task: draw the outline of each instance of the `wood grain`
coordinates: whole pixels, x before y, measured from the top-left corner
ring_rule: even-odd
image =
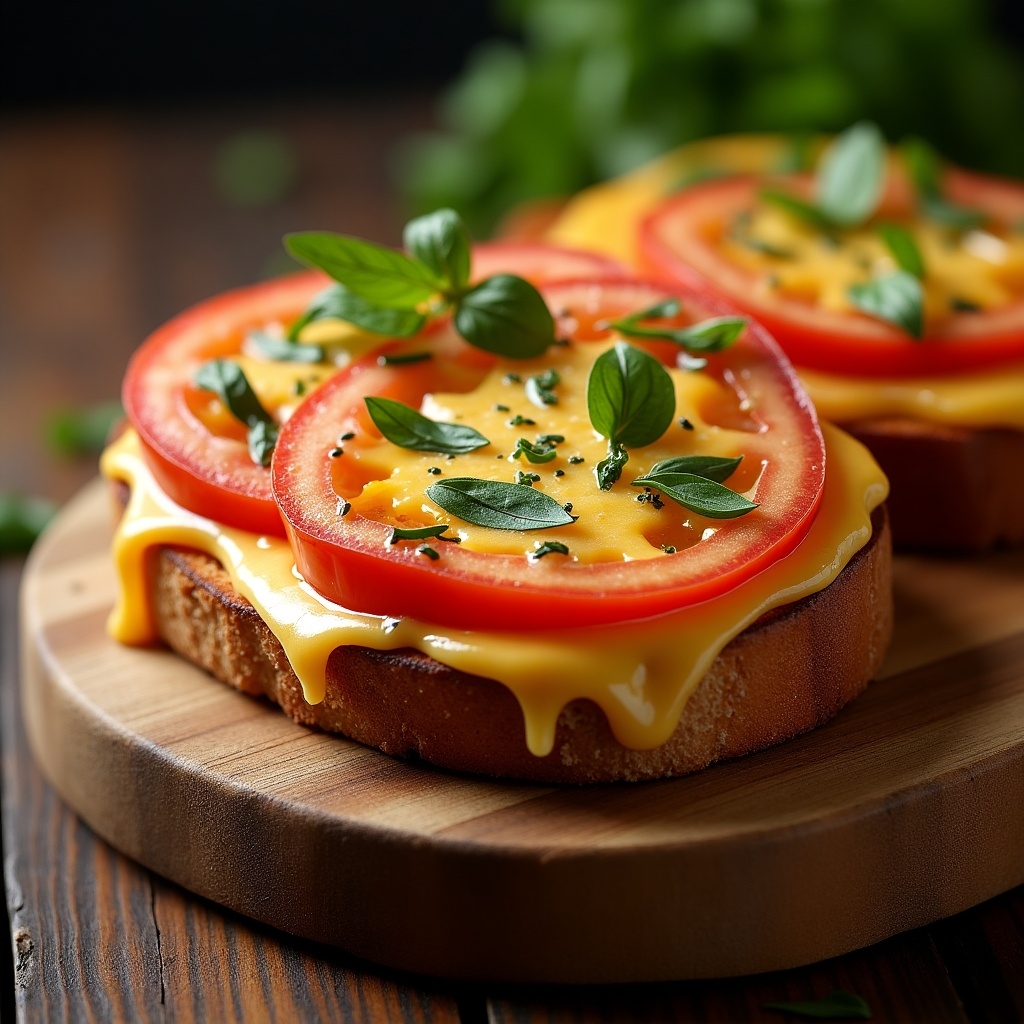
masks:
[[[301,729],[266,705],[228,691],[166,652],[121,649],[103,638],[102,621],[113,595],[104,553],[106,501],[95,487],[72,505],[32,559],[25,586],[26,714],[32,746],[58,789],[97,831],[133,857],[208,897],[283,928],[394,966],[440,975],[511,980],[575,981],[644,980],[750,973],[819,960],[951,914],[1018,884],[1024,879],[1024,821],[1004,811],[1024,801],[1024,560],[1020,554],[974,563],[933,563],[932,588],[916,600],[945,601],[938,635],[924,643],[896,639],[894,660],[901,667],[826,727],[781,748],[668,783],[570,790],[493,783],[401,763],[345,741]],[[970,597],[996,588],[1001,621],[988,623],[980,646],[970,638]]]

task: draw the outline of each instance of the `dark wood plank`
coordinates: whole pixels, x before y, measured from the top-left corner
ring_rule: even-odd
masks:
[[[14,998],[20,1020],[144,1021],[383,1020],[425,1024],[455,1024],[459,1019],[458,1003],[449,986],[417,979],[407,979],[263,928],[194,897],[121,856],[96,837],[63,806],[34,764],[23,737],[17,688],[16,611],[18,564],[6,561],[1,571],[0,613],[3,622],[0,720],[2,724],[5,871],[14,965]]]

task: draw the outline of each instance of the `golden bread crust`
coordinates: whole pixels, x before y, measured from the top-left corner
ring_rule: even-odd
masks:
[[[1009,429],[981,429],[943,425],[906,418],[881,418],[839,424],[869,449],[890,481],[889,511],[895,547],[978,553],[1002,545],[1024,544],[1024,431]]]
[[[329,659],[326,698],[320,705],[309,705],[277,639],[249,603],[234,592],[227,574],[215,560],[201,553],[162,547],[155,555],[151,580],[152,599],[162,638],[174,650],[228,684],[250,694],[264,694],[298,722],[345,735],[396,756],[416,757],[450,769],[547,782],[580,783],[639,780],[679,775],[789,739],[828,720],[863,689],[879,669],[892,632],[891,543],[884,507],[875,513],[872,538],[827,589],[765,615],[726,646],[687,704],[679,725],[667,743],[653,750],[632,751],[616,741],[601,710],[589,700],[577,700],[561,711],[553,753],[539,759],[526,750],[523,716],[512,692],[498,682],[460,672],[413,650],[382,652],[360,647],[338,647]]]

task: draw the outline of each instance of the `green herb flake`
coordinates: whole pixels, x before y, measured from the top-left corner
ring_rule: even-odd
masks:
[[[568,462],[571,464],[575,465],[584,463],[585,461],[584,457],[577,455],[569,457]]]
[[[860,311],[872,317],[892,324],[916,339],[923,337],[923,318],[924,296],[921,282],[914,276],[904,271],[897,271],[850,287],[848,293],[851,303]]]
[[[950,307],[954,312],[977,313],[982,311],[982,306],[972,301],[959,297],[952,297],[950,300]]]
[[[530,559],[535,561],[551,554],[559,554],[567,556],[570,554],[568,546],[561,542],[555,541],[546,541],[535,548],[529,555]]]
[[[430,538],[448,539],[441,536],[450,528],[447,524],[435,524],[426,526],[409,528],[393,527],[388,543],[393,545],[403,540],[422,540]]]
[[[264,358],[272,361],[311,364],[323,362],[325,358],[324,348],[318,345],[302,344],[260,331],[249,333],[246,339],[247,345]]]
[[[436,476],[437,475],[442,475],[442,470],[438,467],[432,466],[427,469],[428,474]]]
[[[541,408],[552,405],[558,404],[558,396],[553,390],[560,382],[560,377],[556,370],[550,369],[542,374],[528,377],[526,382],[525,391],[527,398],[535,405]]]
[[[681,418],[678,422],[680,427],[685,430],[689,431],[693,431],[695,428],[693,423],[687,418]]]
[[[565,471],[561,469],[556,469],[553,474],[554,477],[562,477],[565,475]]]
[[[662,551],[667,554],[672,554],[676,553],[677,549],[674,545],[669,545],[665,544],[660,547]]]
[[[517,485],[522,485],[531,487],[536,483],[540,481],[540,476],[533,472],[517,470],[514,476],[513,482]]]
[[[517,441],[516,446],[510,456],[514,459],[518,459],[523,455],[529,463],[540,464],[552,461],[557,455],[554,447],[550,445],[531,443],[528,439],[520,437]]]
[[[808,1018],[823,1019],[854,1019],[869,1020],[872,1016],[872,1012],[867,1002],[860,995],[837,990],[820,999],[792,1002],[772,1002],[763,1004],[764,1009],[775,1010]]]
[[[387,440],[405,449],[445,454],[464,454],[489,445],[490,441],[474,429],[468,426],[431,420],[409,406],[395,400],[376,396],[368,396],[364,400],[372,420]]]
[[[508,385],[521,383],[521,378],[519,374],[511,372],[504,375],[502,379],[503,384]]]
[[[417,553],[427,557],[436,562],[440,557],[439,553],[433,548],[425,544],[417,548]]]
[[[518,414],[507,422],[507,426],[511,427],[524,426],[536,426],[536,421]]]
[[[383,367],[390,366],[409,365],[431,360],[433,357],[431,352],[414,352],[412,353],[396,354],[379,356],[377,360],[377,365]]]
[[[502,404],[495,404],[494,411],[501,412],[505,413],[510,411],[510,407]]]
[[[356,434],[354,433],[356,432],[348,431],[341,434],[338,439],[339,443],[344,443],[355,438]]]
[[[333,447],[328,451],[328,455],[331,459],[341,457],[344,453],[344,449],[340,447]]]
[[[574,520],[555,500],[542,491],[509,483],[471,478],[453,478],[428,486],[426,493],[429,498],[451,515],[475,525],[497,529],[514,531],[552,528],[571,524]]]
[[[536,439],[536,444],[541,445],[547,445],[556,446],[565,441],[565,436],[558,434],[541,434]]]

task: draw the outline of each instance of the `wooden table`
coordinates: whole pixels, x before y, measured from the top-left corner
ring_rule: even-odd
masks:
[[[808,999],[841,988],[867,998],[876,1020],[1003,1021],[1024,1019],[1024,892],[1017,890],[956,917],[814,967],[743,979],[608,988],[470,986],[400,975],[267,929],[203,901],[135,865],[92,835],[60,802],[33,764],[19,720],[16,613],[19,563],[8,560],[0,570],[4,862],[12,957],[3,956],[3,1018],[17,1010],[21,1020],[240,1020],[287,1019],[453,1021],[747,1021],[792,1019],[762,1008],[767,1001]],[[148,330],[182,307],[210,293],[257,278],[274,264],[279,234],[294,227],[327,227],[394,242],[401,220],[385,181],[385,165],[395,139],[429,122],[426,102],[407,98],[360,104],[181,112],[131,117],[100,114],[7,120],[0,145],[2,371],[0,378],[2,486],[65,499],[95,472],[91,463],[61,464],[44,455],[38,439],[48,413],[63,404],[114,397],[127,355]],[[230,206],[210,185],[213,155],[231,132],[268,127],[290,141],[299,167],[295,188],[276,205],[258,210]]]

